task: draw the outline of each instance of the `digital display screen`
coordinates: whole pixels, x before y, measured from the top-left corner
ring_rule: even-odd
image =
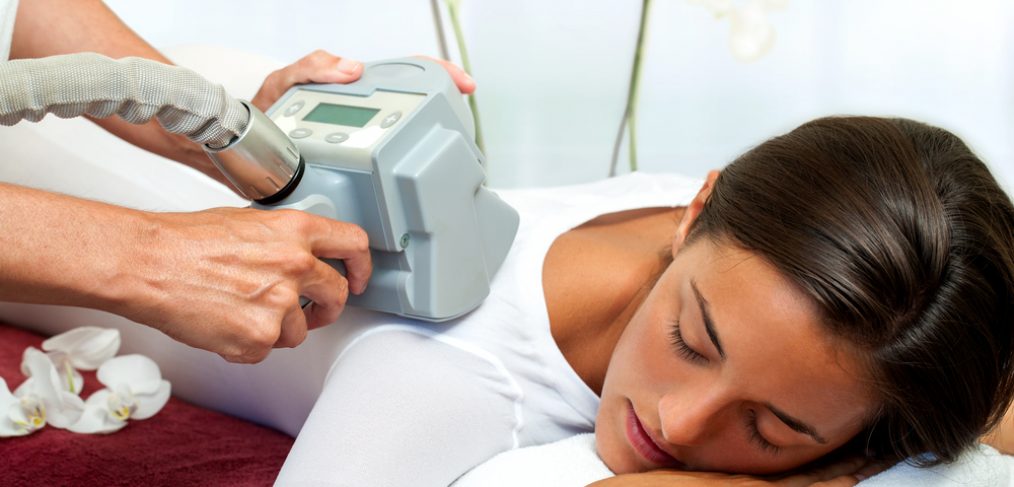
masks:
[[[343,105],[320,103],[302,119],[306,121],[356,127],[363,127],[381,110],[377,109]]]

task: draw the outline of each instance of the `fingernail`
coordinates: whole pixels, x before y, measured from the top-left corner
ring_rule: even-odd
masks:
[[[359,70],[361,63],[357,61],[347,58],[342,58],[337,65],[337,69],[343,73],[349,75],[354,75]]]

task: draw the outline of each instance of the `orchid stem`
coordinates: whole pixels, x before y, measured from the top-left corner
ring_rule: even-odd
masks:
[[[646,36],[647,20],[650,7],[650,0],[643,0],[638,33],[631,71],[631,75],[626,102],[614,143],[609,169],[609,177],[616,176],[620,150],[624,135],[628,129],[630,134],[629,151],[630,167],[631,171],[637,171],[636,138],[636,117],[637,101],[639,90],[641,62],[643,47]]]
[[[460,54],[462,66],[465,72],[471,75],[472,71],[463,33],[459,20],[458,9],[459,1],[447,0],[448,13]],[[475,142],[480,151],[485,153],[484,140],[482,133],[478,108],[475,94],[468,95],[468,100],[469,106],[473,114],[476,138]]]
[[[627,103],[627,125],[629,132],[629,162],[631,172],[638,171],[636,133],[636,123],[641,73],[643,48],[647,29],[647,22],[651,0],[643,0],[638,35],[634,57]]]

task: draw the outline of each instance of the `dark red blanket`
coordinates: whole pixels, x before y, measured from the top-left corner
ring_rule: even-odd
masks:
[[[118,432],[107,435],[82,435],[48,426],[28,437],[0,438],[0,485],[100,485],[104,486],[129,485],[223,485],[248,486],[272,484],[293,442],[291,438],[276,431],[192,405],[172,397],[165,407],[151,419],[131,422]],[[44,337],[10,326],[0,325],[0,373],[12,391],[25,379],[19,368],[23,352],[29,346],[40,348]],[[85,383],[82,399],[101,387],[93,372],[84,372]]]

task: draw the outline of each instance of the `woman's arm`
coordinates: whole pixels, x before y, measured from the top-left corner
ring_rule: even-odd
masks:
[[[399,327],[385,328],[363,336],[343,352],[336,362],[276,481],[276,485],[348,485],[352,486],[409,485],[427,486],[448,485],[475,465],[515,446],[514,431],[525,424],[516,405],[522,398],[505,373],[479,352],[468,351],[426,334]]]

